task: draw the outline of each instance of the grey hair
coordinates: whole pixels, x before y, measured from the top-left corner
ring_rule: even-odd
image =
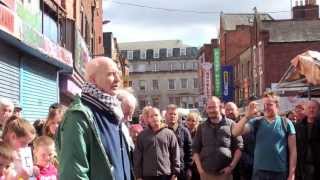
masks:
[[[10,107],[14,108],[14,104],[10,99],[2,97],[0,97],[0,107],[12,106]]]
[[[136,97],[134,96],[132,92],[133,90],[128,88],[125,88],[117,90],[117,97],[120,102],[122,102],[126,101],[131,105],[137,106],[138,103],[136,102],[138,102]]]

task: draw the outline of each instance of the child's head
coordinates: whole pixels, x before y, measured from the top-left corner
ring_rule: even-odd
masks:
[[[5,126],[2,137],[4,141],[5,142],[9,144],[14,150],[18,150],[20,148],[27,147],[32,141],[35,138],[36,132],[33,126],[27,121],[19,117],[13,116],[11,117],[10,117]]]
[[[35,139],[33,143],[33,148],[34,146],[33,152],[35,160],[35,163],[40,166],[45,167],[49,165],[52,162],[55,155],[56,154],[55,149],[55,144],[52,138],[51,138],[47,136],[40,136]]]
[[[4,171],[4,170],[8,168],[11,162],[12,163],[14,161],[15,157],[14,150],[8,145],[3,142],[0,142],[0,176],[2,176]]]
[[[59,125],[61,121],[64,114],[65,108],[61,105],[58,105],[50,107],[47,119],[43,127],[43,135],[49,136],[53,138],[54,138],[57,131]]]

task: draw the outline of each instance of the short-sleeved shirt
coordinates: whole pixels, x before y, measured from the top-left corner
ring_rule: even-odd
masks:
[[[287,120],[287,124],[283,122],[282,118],[280,116],[276,116],[276,118],[271,124],[263,117],[258,117],[250,120],[249,125],[251,130],[255,131],[256,137],[256,141],[254,155],[254,170],[263,170],[279,172],[284,172],[288,170],[288,135],[292,135],[296,134],[294,126],[291,121]],[[288,126],[285,129],[285,124]]]

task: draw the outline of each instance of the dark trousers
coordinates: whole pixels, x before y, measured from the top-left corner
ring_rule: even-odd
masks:
[[[163,175],[161,176],[149,176],[143,177],[143,180],[170,180],[171,179],[171,175]]]
[[[258,170],[254,170],[253,173],[252,180],[287,180],[288,173],[286,172],[276,172],[272,171]]]

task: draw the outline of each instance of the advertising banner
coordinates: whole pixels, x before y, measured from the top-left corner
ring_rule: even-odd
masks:
[[[233,84],[233,66],[231,65],[221,66],[222,76],[222,98],[224,102],[234,101],[233,100],[234,89]]]
[[[215,84],[214,88],[214,92],[215,96],[220,97],[221,97],[221,88],[222,90],[221,83],[221,72],[220,55],[220,49],[218,48],[214,48],[213,65],[214,63],[214,83],[215,81],[214,86]]]
[[[82,38],[81,34],[77,29],[76,33],[75,50],[75,55],[74,59],[75,63],[74,66],[78,73],[79,73],[84,76],[84,70],[86,61],[87,62],[91,59],[88,48],[86,44],[84,39]]]

